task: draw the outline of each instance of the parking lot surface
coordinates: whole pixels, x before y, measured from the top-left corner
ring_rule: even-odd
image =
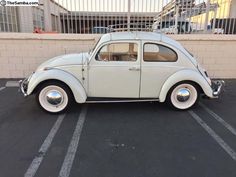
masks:
[[[52,115],[42,111],[36,103],[33,96],[23,98],[17,87],[6,87],[7,80],[0,80],[0,176],[9,177],[29,176],[44,177],[65,176],[76,177],[190,177],[236,177],[236,106],[236,80],[227,80],[225,91],[219,99],[212,100],[200,99],[200,104],[188,111],[177,111],[170,108],[165,104],[148,102],[144,103],[125,103],[74,105],[69,112],[61,115]]]

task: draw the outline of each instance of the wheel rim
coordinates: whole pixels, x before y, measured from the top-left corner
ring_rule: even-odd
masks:
[[[179,109],[187,109],[194,105],[195,101],[196,102],[198,95],[198,93],[195,87],[190,84],[181,84],[174,88],[174,89],[171,94],[171,101],[174,106]]]
[[[63,95],[59,92],[55,90],[51,90],[53,91],[49,91],[46,96],[47,102],[51,104],[52,105],[57,106],[61,104],[63,100]]]
[[[43,88],[40,92],[39,97],[39,102],[42,107],[46,110],[50,112],[59,112],[66,108],[66,107],[68,103],[68,96],[64,89],[63,89],[60,87],[53,85]]]
[[[190,90],[187,88],[182,88],[178,90],[177,93],[177,100],[180,102],[185,102],[189,99],[191,95],[190,94]]]

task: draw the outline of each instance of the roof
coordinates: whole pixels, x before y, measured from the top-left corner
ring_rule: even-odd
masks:
[[[175,47],[181,50],[183,50],[183,48],[181,44],[173,39],[163,34],[154,32],[146,32],[135,31],[131,32],[120,32],[108,33],[103,35],[98,43],[98,46],[104,43],[111,41],[128,40],[137,40],[154,41],[160,41],[166,43]]]

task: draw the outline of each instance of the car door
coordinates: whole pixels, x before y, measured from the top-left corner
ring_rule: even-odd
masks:
[[[181,56],[180,53],[171,46],[168,45],[164,43],[159,42],[161,43],[152,42],[146,41],[148,42],[143,42],[143,52],[142,50],[143,55],[142,56],[143,58],[141,62],[142,68],[141,82],[140,97],[143,98],[158,98],[161,89],[166,80],[173,74],[179,70],[184,67],[183,66],[180,60],[178,60],[178,56]]]
[[[88,93],[89,97],[99,97],[122,98],[138,98],[140,90],[140,57],[138,52],[139,46],[139,42],[135,41],[127,41],[123,42],[114,42],[105,44],[98,49],[91,60],[89,64],[88,74],[89,80],[89,84]]]

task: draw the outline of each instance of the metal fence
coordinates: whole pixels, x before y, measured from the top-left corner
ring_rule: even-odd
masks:
[[[16,7],[0,6],[0,32],[12,32],[45,33],[104,33],[120,31],[152,31],[170,34],[186,34],[193,33],[197,34],[202,33],[227,34],[236,34],[236,0],[39,0],[39,6],[35,7]]]

